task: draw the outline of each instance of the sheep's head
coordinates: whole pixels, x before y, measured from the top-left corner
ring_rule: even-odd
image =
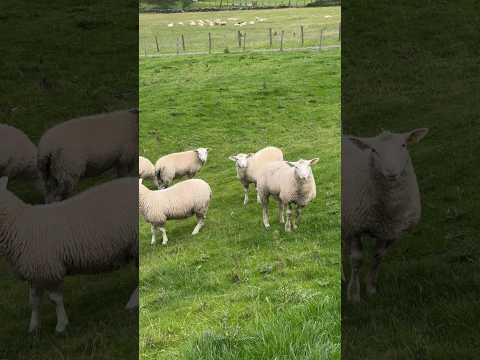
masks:
[[[370,138],[349,137],[353,144],[363,150],[370,151],[373,165],[377,171],[390,181],[394,181],[404,174],[411,160],[407,146],[418,143],[429,131],[425,128],[419,128],[406,133],[396,133],[384,132],[376,137]]]
[[[238,153],[240,154],[234,155],[229,157],[230,160],[235,162],[237,168],[242,169],[246,169],[248,165],[248,159],[254,155],[251,153],[247,154],[243,153]]]
[[[202,161],[204,164],[207,160],[208,154],[209,149],[207,148],[199,148],[195,150],[201,162]]]
[[[299,180],[301,181],[305,181],[309,179],[312,175],[312,171],[310,167],[318,163],[319,159],[317,158],[313,158],[315,159],[307,160],[301,159],[295,162],[287,162],[288,165],[294,168],[295,177]]]

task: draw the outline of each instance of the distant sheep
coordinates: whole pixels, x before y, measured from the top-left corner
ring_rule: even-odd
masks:
[[[416,177],[407,146],[418,143],[427,133],[429,129],[417,129],[406,133],[398,134],[387,132],[371,138],[363,138],[347,136],[342,139],[342,239],[344,247],[351,261],[351,275],[348,285],[347,299],[356,302],[360,300],[360,286],[359,273],[362,262],[362,236],[367,235],[373,236],[376,240],[375,254],[373,266],[367,277],[367,290],[370,295],[376,292],[379,266],[388,248],[398,240],[404,232],[410,229],[419,222],[421,214],[421,207],[420,196]]]
[[[267,147],[254,153],[248,153],[250,154],[241,153],[229,157],[229,159],[235,162],[237,172],[237,176],[244,188],[244,205],[248,204],[248,193],[250,184],[257,186],[257,179],[266,164],[270,162],[283,160],[283,153],[278,147]]]
[[[6,176],[12,179],[14,178],[31,179],[39,179],[39,173],[37,167],[37,148],[28,137],[28,136],[18,129],[8,125],[0,124],[0,176]]]
[[[174,153],[166,155],[157,160],[155,167],[155,183],[159,189],[170,186],[175,178],[186,176],[190,178],[194,177],[207,161],[208,153],[209,148],[199,148],[195,150]]]
[[[29,331],[34,333],[40,326],[40,309],[43,291],[47,291],[51,300],[56,304],[57,322],[56,331],[62,333],[69,324],[63,301],[63,283],[65,276],[79,274],[95,274],[115,270],[133,261],[138,264],[138,216],[136,179],[118,179],[90,189],[70,199],[50,205],[30,205],[25,203],[7,189],[8,178],[4,177],[0,179],[0,248],[10,264],[15,274],[21,279],[30,283],[30,301],[32,312]],[[130,305],[134,305],[136,297],[132,297]]]
[[[168,239],[165,228],[166,221],[170,219],[184,219],[196,214],[197,224],[191,235],[196,235],[204,225],[212,193],[210,186],[205,181],[198,179],[192,179],[181,182],[167,189],[152,191],[142,184],[142,179],[139,179],[139,208],[140,212],[146,221],[151,224],[152,237],[151,242],[152,245],[156,243],[156,235],[158,228],[162,233],[162,244],[166,246]]]
[[[297,228],[300,221],[301,213],[304,207],[310,203],[316,196],[316,186],[311,167],[317,163],[319,158],[308,160],[301,159],[295,162],[282,161],[278,162],[272,162],[266,165],[259,177],[257,183],[257,198],[263,209],[263,222],[266,229],[270,227],[268,216],[268,207],[269,197],[272,196],[278,200],[279,206],[280,222],[285,224],[285,231],[289,232],[293,229]],[[292,220],[292,209],[294,203],[296,206],[296,218]],[[286,223],[284,220],[284,211],[286,211],[287,217]]]
[[[139,156],[139,177],[144,180],[154,180],[155,178],[155,168],[151,161],[145,157]]]
[[[138,113],[135,109],[131,111],[120,111],[73,119],[52,127],[41,137],[38,148],[38,168],[43,180],[46,192],[46,203],[65,199],[72,194],[81,177],[97,176],[110,169],[115,168],[119,177],[135,174],[138,156]]]

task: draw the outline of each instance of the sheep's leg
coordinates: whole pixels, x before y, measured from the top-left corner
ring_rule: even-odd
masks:
[[[284,215],[285,211],[284,210],[284,206],[281,200],[278,201],[279,209],[279,221],[282,225],[283,224],[285,223],[285,219]]]
[[[43,289],[37,287],[31,286],[30,289],[30,303],[32,311],[31,316],[29,327],[29,333],[33,333],[37,332],[40,327],[41,322],[40,319],[40,308],[41,302],[43,295]]]
[[[286,204],[286,213],[287,217],[285,225],[285,231],[287,232],[291,232],[292,230],[292,205],[290,204]]]
[[[352,239],[350,251],[351,269],[351,277],[348,285],[347,292],[347,300],[354,302],[360,302],[360,285],[359,274],[362,262],[362,245],[360,239]]]
[[[244,188],[244,200],[243,204],[246,205],[247,205],[247,204],[249,200],[248,192],[249,190],[249,184],[247,184],[243,186]]]
[[[388,248],[394,241],[377,240],[375,250],[374,260],[373,265],[370,272],[368,273],[366,281],[367,291],[370,296],[376,293],[377,289],[378,272],[379,272],[380,265],[386,253]]]
[[[296,214],[295,221],[293,223],[293,228],[294,230],[298,228],[300,221],[302,213],[303,207],[298,205],[297,204],[296,210]]]
[[[192,235],[194,235],[198,234],[201,229],[204,225],[205,217],[207,217],[203,214],[198,214],[196,215],[197,219],[197,224],[192,233]]]
[[[152,223],[151,228],[152,237],[151,240],[151,245],[154,245],[156,242],[156,235],[157,229],[156,225],[153,225]]]
[[[49,292],[49,298],[56,306],[57,324],[55,329],[57,333],[63,333],[65,330],[69,322],[64,306],[63,291],[63,287],[59,286],[58,288]]]
[[[162,226],[160,227],[159,228],[162,233],[162,245],[166,245],[168,241],[168,237],[167,237],[165,228]]]
[[[262,206],[262,218],[264,226],[267,230],[270,226],[269,221],[268,209],[269,201],[269,196],[264,196],[258,195]]]

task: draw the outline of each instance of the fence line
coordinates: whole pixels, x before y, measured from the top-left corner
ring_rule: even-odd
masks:
[[[153,35],[150,42],[141,39],[139,52],[146,56],[154,52],[158,54],[175,54],[179,55],[187,52],[187,46],[189,54],[201,53],[208,50],[208,53],[230,52],[232,49],[237,48],[242,51],[268,49],[274,51],[283,51],[290,48],[297,49],[308,49],[315,48],[320,49],[325,46],[338,45],[341,41],[341,26],[337,23],[332,26],[312,29],[299,25],[297,30],[290,28],[288,33],[282,29],[274,31],[271,27],[263,30],[265,35],[258,31],[250,32],[247,40],[247,32],[235,29],[230,37],[227,32],[222,33],[208,32],[203,35],[195,34],[190,34],[189,38],[183,33],[176,33],[176,39],[168,36],[162,47],[162,39],[156,35]],[[202,42],[200,36],[204,39]],[[175,39],[176,43],[172,43]]]

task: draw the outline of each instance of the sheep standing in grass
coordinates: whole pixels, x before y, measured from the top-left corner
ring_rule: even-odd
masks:
[[[148,179],[153,180],[154,180],[155,176],[155,168],[151,161],[145,157],[139,156],[139,177],[144,180]]]
[[[134,173],[138,155],[138,111],[131,111],[121,111],[79,118],[67,121],[51,128],[41,138],[38,149],[38,167],[43,180],[46,192],[46,202],[61,201],[71,195],[81,177],[96,176],[112,168],[116,169],[119,177]]]
[[[385,132],[376,137],[370,138],[362,138],[347,136],[342,140],[342,236],[343,246],[351,261],[351,275],[348,285],[347,294],[348,300],[356,302],[360,300],[360,286],[359,273],[362,262],[362,247],[361,238],[365,235],[374,236],[376,243],[373,267],[367,276],[367,291],[370,295],[376,292],[379,266],[388,248],[400,238],[401,234],[408,230],[418,223],[421,215],[420,195],[414,169],[409,155],[408,146],[418,143],[427,133],[429,129],[417,129],[407,133],[399,134]]]
[[[136,179],[120,179],[95,187],[65,201],[46,205],[28,205],[6,189],[8,178],[4,177],[0,179],[0,253],[6,257],[14,272],[21,279],[30,283],[30,302],[32,310],[29,332],[36,331],[40,325],[40,309],[43,291],[48,291],[50,299],[56,304],[57,322],[56,331],[62,333],[68,324],[68,320],[63,301],[63,283],[65,276],[79,274],[93,274],[115,270],[132,261],[138,262],[138,217]],[[135,304],[134,296],[130,303]]]
[[[308,160],[301,159],[295,162],[280,161],[267,164],[257,180],[257,198],[263,209],[263,221],[265,228],[269,229],[268,207],[269,197],[272,196],[278,200],[279,208],[280,222],[285,224],[285,231],[289,232],[298,227],[303,208],[311,202],[316,196],[316,186],[311,166],[317,164],[318,158]],[[293,204],[296,204],[296,217],[292,219],[292,212]],[[287,219],[285,223],[284,216],[284,211],[286,211]]]
[[[186,176],[190,178],[194,177],[206,162],[208,155],[208,148],[199,148],[194,150],[169,154],[158,159],[155,165],[155,182],[158,188],[161,189],[170,186],[175,178]]]
[[[4,124],[0,124],[0,176],[6,176],[10,178],[39,179],[39,175],[37,167],[37,148],[25,134],[17,128]]]
[[[283,153],[279,148],[273,147],[266,147],[253,154],[254,153],[244,154],[246,153],[241,153],[229,157],[229,159],[235,162],[237,172],[237,176],[244,188],[244,205],[248,204],[248,193],[250,184],[257,186],[257,179],[266,164],[270,162],[283,160]]]
[[[200,179],[192,179],[181,182],[169,188],[161,190],[151,190],[142,184],[142,179],[139,179],[139,206],[140,212],[146,221],[151,224],[152,237],[151,242],[152,245],[156,243],[156,234],[158,228],[162,233],[162,244],[166,246],[168,239],[165,228],[166,221],[170,219],[185,219],[195,214],[197,219],[197,224],[191,235],[196,235],[204,225],[212,193],[210,186],[204,181]]]

